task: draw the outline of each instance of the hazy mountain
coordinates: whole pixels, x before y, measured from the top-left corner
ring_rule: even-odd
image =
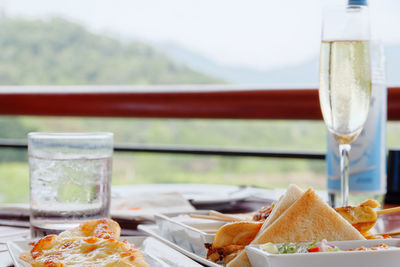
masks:
[[[132,84],[186,84],[191,83],[198,84],[223,83],[224,81],[196,72],[185,65],[172,60],[149,45],[139,42],[124,42],[99,34],[95,34],[87,30],[84,26],[59,18],[43,20],[36,19],[10,18],[0,16],[0,85],[24,85],[49,84],[53,85],[84,84],[121,84],[125,85]]]
[[[158,46],[168,55],[179,62],[180,62],[199,72],[223,79],[234,84],[259,84],[283,86],[314,85],[315,87],[318,83],[318,75],[319,59],[317,54],[313,59],[294,65],[267,71],[262,71],[254,69],[238,66],[217,64],[212,60],[200,54],[181,47],[174,44],[162,44]],[[385,47],[387,74],[387,80],[388,84],[400,84],[400,45]]]

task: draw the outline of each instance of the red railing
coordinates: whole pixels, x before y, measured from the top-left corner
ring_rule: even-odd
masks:
[[[320,120],[322,117],[319,105],[318,93],[317,89],[272,89],[219,86],[178,86],[174,87],[156,86],[143,87],[127,86],[57,86],[53,87],[47,86],[31,86],[27,87],[13,86],[2,86],[0,90],[0,114],[5,115],[65,116],[127,117],[150,118],[209,118],[216,119],[221,118],[244,119],[289,119]],[[400,120],[400,87],[390,87],[388,94],[388,120]]]

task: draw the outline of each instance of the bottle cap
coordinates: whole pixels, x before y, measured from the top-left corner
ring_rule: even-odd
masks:
[[[367,5],[367,0],[348,0],[348,5],[351,6],[367,6],[368,4]]]

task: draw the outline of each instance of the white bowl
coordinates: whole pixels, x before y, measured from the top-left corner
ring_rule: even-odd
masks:
[[[252,266],[255,267],[316,267],[345,267],[349,266],[354,267],[379,267],[400,266],[400,239],[377,239],[375,240],[339,241],[329,242],[343,250],[361,247],[361,246],[372,247],[377,245],[383,243],[389,246],[398,247],[394,249],[390,249],[373,251],[348,251],[328,252],[306,253],[284,254],[271,254],[259,249],[260,245],[251,245],[246,247],[246,251]]]

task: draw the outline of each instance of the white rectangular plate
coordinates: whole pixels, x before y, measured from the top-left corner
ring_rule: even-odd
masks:
[[[130,243],[135,245],[139,249],[143,252],[144,257],[151,267],[201,267],[201,265],[181,254],[175,250],[163,243],[154,238],[148,237],[132,236],[127,237],[121,237],[120,240],[126,240]],[[30,265],[26,263],[19,259],[19,255],[24,251],[29,251],[32,247],[28,245],[33,240],[25,240],[23,241],[16,241],[7,243],[8,249],[16,267],[29,267]]]
[[[217,264],[204,258],[189,251],[181,247],[166,239],[159,234],[159,230],[157,226],[155,225],[139,225],[138,228],[153,237],[159,240],[167,245],[172,248],[192,259],[206,266],[211,267],[221,267],[222,265]]]
[[[253,267],[289,267],[293,266],[302,267],[324,267],[353,266],[372,267],[383,266],[387,267],[391,266],[396,267],[400,266],[400,249],[372,251],[349,251],[329,252],[307,253],[285,254],[270,254],[259,249],[259,245],[251,245],[246,247],[246,251]],[[374,240],[341,241],[329,242],[329,243],[337,246],[343,250],[361,247],[361,246],[372,247],[381,243],[396,247],[400,247],[400,239],[378,239]]]
[[[158,234],[188,251],[205,258],[207,251],[204,245],[206,243],[213,243],[216,231],[226,223],[224,222],[200,219],[190,218],[189,214],[183,214],[172,216],[157,214],[154,217],[159,230]],[[208,227],[214,230],[214,233],[209,233],[199,229],[201,227]],[[208,211],[200,212],[191,212],[198,214],[208,214]],[[199,228],[196,228],[192,225],[195,225]]]

